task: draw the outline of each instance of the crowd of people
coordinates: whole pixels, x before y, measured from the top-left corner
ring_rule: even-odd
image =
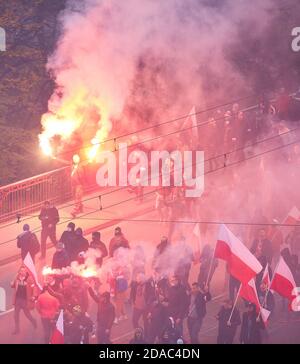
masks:
[[[58,209],[46,201],[39,216],[42,227],[40,242],[27,223],[23,227],[23,233],[18,236],[17,244],[23,261],[29,253],[34,263],[39,252],[41,261],[45,261],[48,237],[56,248],[49,272],[44,277],[42,288],[37,285],[28,269],[23,264],[11,286],[15,292],[14,304],[15,324],[14,335],[20,332],[20,314],[22,310],[33,326],[37,328],[37,322],[32,313],[34,307],[40,316],[44,334],[44,342],[49,343],[60,309],[64,311],[64,333],[65,343],[88,343],[94,335],[98,343],[110,344],[112,328],[127,320],[131,322],[134,334],[129,343],[198,343],[208,306],[212,300],[211,285],[218,263],[214,256],[210,224],[201,224],[201,234],[209,244],[202,246],[200,260],[196,259],[187,237],[178,231],[177,219],[182,220],[190,217],[208,221],[213,210],[217,217],[216,207],[223,201],[223,216],[236,216],[236,211],[242,207],[249,206],[242,213],[249,225],[238,224],[235,232],[247,246],[263,267],[262,272],[255,277],[256,288],[261,305],[270,311],[272,320],[278,301],[261,278],[267,264],[270,276],[281,255],[293,274],[296,284],[300,287],[300,265],[298,261],[300,250],[300,222],[284,233],[274,216],[278,216],[286,207],[285,202],[293,200],[296,192],[291,188],[283,203],[280,197],[275,206],[273,200],[265,198],[269,187],[266,173],[268,160],[262,157],[259,161],[264,173],[255,173],[261,182],[261,192],[249,183],[244,183],[248,175],[243,169],[239,175],[233,170],[223,170],[224,186],[217,188],[217,182],[207,182],[208,188],[200,200],[185,198],[183,188],[167,187],[158,189],[155,204],[160,221],[168,221],[168,234],[162,238],[150,258],[143,246],[132,246],[119,227],[115,228],[114,235],[108,244],[102,241],[100,231],[93,232],[91,241],[87,240],[81,228],[71,222],[58,240],[55,227],[59,221]],[[257,141],[263,131],[270,128],[269,115],[276,112],[282,120],[286,113],[287,96],[283,93],[279,99],[276,111],[265,98],[261,99],[252,119],[235,104],[230,111],[226,111],[225,116],[219,111],[209,119],[200,147],[212,157],[206,167],[208,171],[218,168],[220,163],[225,165],[224,158],[216,158],[225,152],[236,150],[235,157],[244,160],[246,152],[238,148]],[[227,272],[224,284],[227,296],[216,316],[218,327],[217,343],[230,344],[237,341],[241,343],[257,343],[268,342],[268,330],[252,303],[246,302],[242,307],[235,304],[240,285],[239,281]],[[284,162],[296,165],[300,160],[300,151],[296,147],[283,155]],[[192,279],[191,270],[193,262],[199,264],[197,279]],[[93,302],[98,306],[96,320],[92,319],[90,313]],[[95,272],[90,276],[84,276],[78,267],[82,266]],[[143,202],[143,189],[133,189],[139,202]],[[271,126],[278,129],[278,136],[285,127],[281,121]],[[291,172],[290,179],[292,184],[298,177],[298,172]],[[243,182],[245,187],[236,194],[236,185]],[[282,312],[287,313],[286,300],[282,299]],[[271,213],[266,217],[259,206]],[[82,211],[81,198],[76,213]],[[229,200],[231,191],[235,200]]]

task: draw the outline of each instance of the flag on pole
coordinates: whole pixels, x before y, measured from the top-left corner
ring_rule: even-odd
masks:
[[[278,264],[274,272],[272,281],[270,287],[274,291],[275,291],[282,296],[288,299],[290,304],[290,309],[292,304],[292,303],[297,296],[296,289],[296,284],[292,272],[281,255]]]
[[[32,275],[36,284],[38,288],[42,291],[42,287],[39,282],[38,280],[37,273],[35,267],[35,266],[31,257],[30,253],[28,252],[23,262],[24,266],[25,265]]]
[[[257,292],[257,291],[254,278],[253,278],[246,284],[242,284],[241,288],[239,292],[240,296],[241,297],[247,301],[252,303],[255,304],[256,307],[256,311],[259,312],[261,307]]]
[[[263,324],[267,324],[268,319],[271,313],[271,311],[270,311],[265,308],[261,307],[260,310],[261,317],[263,322],[265,323]]]
[[[55,329],[54,329],[50,342],[52,344],[64,344],[64,323],[63,314],[63,310],[61,310],[59,316],[57,320]]]
[[[267,264],[264,271],[263,275],[262,280],[261,282],[265,284],[267,288],[268,287],[269,289],[270,283],[269,268],[268,262]]]
[[[257,313],[260,313],[260,315],[264,324],[266,324],[268,319],[271,312],[265,308],[261,306],[258,296],[255,281],[253,277],[247,284],[242,284],[241,288],[239,292],[240,297],[244,298],[245,300],[254,304],[255,304]]]
[[[246,284],[253,278],[261,271],[263,267],[256,258],[240,240],[224,225],[222,223],[219,233],[214,256],[227,262],[230,274],[242,283]]]
[[[284,221],[284,224],[291,225],[293,225],[300,221],[300,212],[299,210],[295,205],[290,211]]]

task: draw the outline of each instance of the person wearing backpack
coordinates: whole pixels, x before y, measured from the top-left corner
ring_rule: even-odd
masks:
[[[125,268],[121,267],[116,268],[113,273],[114,283],[114,296],[116,312],[116,316],[114,322],[116,324],[120,321],[125,320],[128,318],[125,312],[125,303],[127,296],[127,292],[129,287],[128,280],[129,278]]]
[[[23,233],[20,234],[17,238],[17,247],[22,250],[21,251],[21,257],[23,261],[29,252],[34,263],[35,257],[35,255],[39,252],[40,248],[40,246],[37,238],[35,234],[30,231],[30,226],[26,223],[23,227]]]

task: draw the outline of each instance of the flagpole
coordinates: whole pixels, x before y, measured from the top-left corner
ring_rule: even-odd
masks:
[[[211,272],[213,264],[214,258],[215,260],[215,256],[216,244],[213,251],[213,254],[211,260],[209,269],[207,277],[205,286],[208,286],[209,279]]]
[[[281,257],[281,255],[279,259],[279,260],[274,270],[271,281],[270,282],[269,286],[265,294],[265,296],[261,306],[262,308],[266,308],[263,306],[265,306],[267,299],[267,297],[270,291],[270,288],[274,279],[276,271],[278,267]],[[258,319],[260,317],[261,313],[261,310],[257,318]]]
[[[232,316],[238,300],[240,292],[242,286],[241,282],[239,288],[239,289],[236,295],[234,304],[232,309],[231,312],[230,316],[228,320],[228,323],[230,323]]]

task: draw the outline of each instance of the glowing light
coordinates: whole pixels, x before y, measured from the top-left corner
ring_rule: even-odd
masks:
[[[98,276],[97,275],[97,273],[95,269],[91,268],[85,268],[81,273],[80,275],[84,278],[89,278]]]
[[[45,275],[43,276],[54,274],[54,270],[52,270],[52,268],[48,266],[45,266],[42,271],[42,275]]]

